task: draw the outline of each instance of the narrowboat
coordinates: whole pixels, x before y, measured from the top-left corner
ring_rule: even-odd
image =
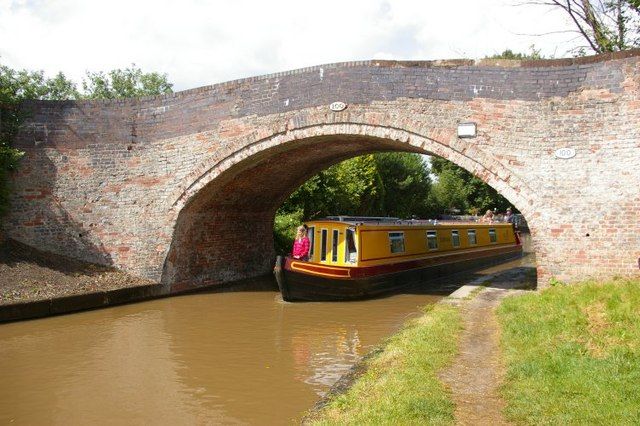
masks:
[[[286,301],[320,301],[361,299],[399,290],[404,287],[427,282],[436,277],[483,265],[499,262],[522,255],[522,244],[511,223],[441,222],[426,220],[400,220],[396,218],[333,216],[323,219],[307,222],[310,250],[308,260],[298,260],[288,256],[278,256],[274,271],[282,297]]]

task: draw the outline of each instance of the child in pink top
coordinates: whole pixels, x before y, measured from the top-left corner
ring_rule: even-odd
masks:
[[[307,235],[307,229],[303,226],[299,226],[297,229],[297,234],[293,244],[292,255],[294,259],[302,260],[306,261],[308,258],[310,246],[310,241]]]

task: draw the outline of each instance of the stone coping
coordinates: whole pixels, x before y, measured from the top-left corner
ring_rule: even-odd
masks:
[[[26,301],[4,305],[0,305],[0,322],[5,322],[39,318],[49,316],[117,305],[168,296],[166,287],[160,284],[150,284],[146,285],[95,292],[65,296],[33,301]]]
[[[274,280],[272,288],[259,282],[261,278],[271,277],[271,273],[264,276],[230,282],[223,284],[217,281],[195,285],[167,286],[159,283],[135,286],[87,293],[54,297],[38,300],[23,301],[4,305],[0,305],[0,323],[40,318],[57,315],[110,307],[125,304],[202,292],[211,292],[220,293],[248,290],[278,290]]]

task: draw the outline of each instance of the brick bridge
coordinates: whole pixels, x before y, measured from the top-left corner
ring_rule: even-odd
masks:
[[[161,282],[174,291],[190,285],[216,284],[269,272],[273,260],[272,227],[275,210],[297,186],[316,173],[337,162],[364,153],[395,150],[439,155],[474,173],[503,195],[528,218],[537,255],[539,284],[545,286],[549,279],[576,280],[591,276],[637,276],[640,247],[640,50],[586,58],[537,61],[469,60],[421,62],[369,61],[325,65],[224,83],[163,96],[134,100],[43,102],[28,103],[32,115],[16,144],[27,155],[15,176],[12,209],[4,225],[7,236],[45,250],[116,267]],[[478,138],[458,139],[456,129],[459,122],[477,122]],[[575,148],[575,158],[555,158],[556,149]],[[328,106],[336,100],[348,104],[345,110],[333,113]]]

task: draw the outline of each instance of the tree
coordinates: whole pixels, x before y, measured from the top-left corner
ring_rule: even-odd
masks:
[[[433,186],[432,192],[429,199],[430,203],[437,209],[439,213],[463,213],[467,211],[469,206],[467,199],[466,182],[460,175],[457,170],[451,169],[447,169],[437,173],[438,179]]]
[[[330,215],[342,214],[346,215],[393,216],[408,218],[414,215],[424,217],[429,214],[428,199],[431,183],[427,166],[419,154],[391,152],[363,155],[342,162],[327,169],[312,177],[292,194],[279,210],[280,214],[291,213],[301,209],[304,220]]]
[[[384,195],[384,189],[377,166],[374,155],[369,154],[344,161],[329,168],[312,177],[292,194],[279,210],[279,214],[289,213],[302,210],[304,219],[309,219],[338,214],[355,215],[368,215],[381,211]]]
[[[506,49],[501,53],[486,57],[492,59],[502,59],[525,60],[525,59],[530,60],[542,59],[543,57],[540,52],[540,50],[535,48],[535,45],[530,45],[530,53],[526,53],[514,52],[510,49]]]
[[[63,73],[59,72],[56,76],[51,79],[46,80],[46,95],[38,98],[38,99],[57,100],[65,100],[78,99],[80,96],[75,83],[67,78]]]
[[[361,156],[343,162],[336,166],[338,187],[337,192],[338,196],[335,213],[355,215],[374,215],[381,211],[383,207],[385,194],[385,189],[376,160],[375,155],[370,154]]]
[[[585,54],[586,49],[590,49],[595,53],[601,53],[619,51],[636,47],[640,47],[640,0],[534,0],[526,3],[550,6],[561,10],[568,15],[576,32],[587,44],[577,48],[576,53],[580,55]]]
[[[474,214],[491,209],[497,209],[503,212],[511,204],[494,189],[481,180],[462,168],[440,157],[431,157],[431,171],[438,177],[438,181],[433,185],[432,203],[443,211],[449,211],[458,210],[465,213]]]
[[[155,72],[147,73],[143,73],[141,69],[132,64],[131,68],[113,70],[107,73],[101,72],[86,72],[86,78],[82,81],[83,91],[82,97],[89,99],[104,99],[131,98],[161,94],[172,92],[172,84],[168,82],[166,74],[160,74]]]
[[[389,216],[408,218],[415,216],[425,218],[432,215],[434,211],[429,204],[429,194],[431,190],[431,180],[427,166],[422,156],[415,154],[391,152],[375,154],[376,165],[384,188],[384,196],[382,208],[379,214]]]

